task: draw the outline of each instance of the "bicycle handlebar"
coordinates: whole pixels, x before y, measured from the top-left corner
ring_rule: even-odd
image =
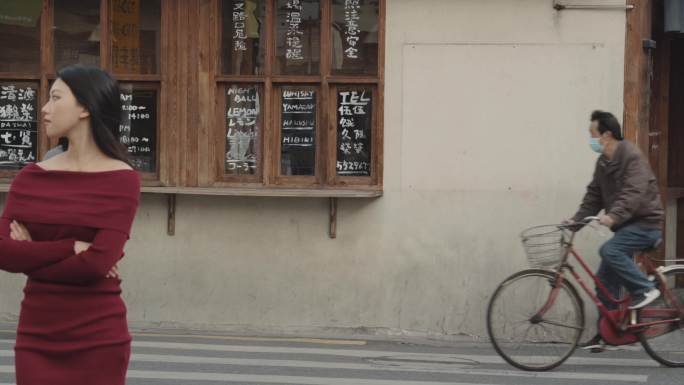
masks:
[[[573,231],[577,231],[582,227],[600,219],[598,216],[590,216],[586,217],[580,221],[574,222],[569,222],[558,225],[559,228],[563,229],[567,229]]]

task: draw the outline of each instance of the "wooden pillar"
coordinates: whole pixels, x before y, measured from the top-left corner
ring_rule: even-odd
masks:
[[[664,32],[664,0],[633,0],[635,8],[627,14],[626,31],[624,100],[624,132],[627,139],[635,142],[647,157],[657,178],[664,206],[667,214],[666,219],[665,232],[668,236],[665,243],[667,250],[659,250],[659,257],[673,257],[683,245],[679,238],[682,209],[669,187],[670,172],[668,151],[670,138],[669,131],[670,121],[669,116],[671,49],[671,42]],[[655,42],[655,47],[644,42],[649,40]]]
[[[650,78],[651,70],[649,66],[651,62],[649,58],[651,51],[644,48],[644,39],[652,39],[652,20],[654,0],[633,0],[635,8],[627,12],[626,29],[625,64],[624,99],[624,112],[623,123],[625,138],[634,142],[641,148],[644,154],[648,154],[648,145],[650,98]]]

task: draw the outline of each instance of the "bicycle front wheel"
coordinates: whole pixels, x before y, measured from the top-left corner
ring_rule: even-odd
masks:
[[[581,299],[573,286],[565,280],[558,286],[555,272],[538,269],[529,269],[516,273],[501,283],[495,291],[489,303],[487,315],[487,330],[492,343],[498,354],[511,365],[523,370],[540,371],[549,370],[558,366],[570,356],[576,347],[584,327],[584,312]]]
[[[684,314],[684,267],[680,267],[664,272],[665,283],[659,281],[657,287],[662,292],[659,298],[639,311],[638,316],[639,323],[658,322],[665,322],[648,328],[639,334],[641,343],[648,354],[654,359],[664,365],[674,367],[684,367],[684,322],[682,318]]]

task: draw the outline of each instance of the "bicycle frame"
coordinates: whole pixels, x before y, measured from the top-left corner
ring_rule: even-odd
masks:
[[[542,319],[544,314],[549,310],[555,301],[565,279],[564,270],[568,269],[573,277],[592,300],[602,316],[603,323],[611,326],[613,330],[600,326],[601,332],[607,342],[616,345],[627,344],[639,341],[636,334],[652,326],[667,324],[680,323],[680,317],[684,317],[684,304],[678,303],[664,280],[662,273],[657,270],[651,260],[642,253],[638,257],[647,274],[654,274],[657,281],[661,283],[663,290],[661,295],[669,299],[670,303],[674,304],[674,308],[648,309],[642,309],[641,314],[647,316],[672,317],[667,319],[641,323],[637,322],[636,310],[631,310],[625,305],[631,301],[631,296],[626,295],[622,298],[615,298],[592,271],[578,252],[574,250],[573,245],[575,234],[574,231],[568,241],[564,243],[565,250],[562,260],[555,270],[557,277],[546,302],[532,319]],[[610,302],[618,305],[618,310],[610,310],[602,303],[594,292],[568,262],[571,256],[579,263],[582,268],[592,279],[597,287]],[[616,335],[603,335],[605,333],[613,333]]]

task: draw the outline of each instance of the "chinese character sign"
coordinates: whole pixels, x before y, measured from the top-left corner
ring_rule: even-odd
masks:
[[[139,0],[113,0],[112,7],[112,32],[113,36],[112,51],[112,59],[114,72],[119,73],[139,73],[141,61],[140,32],[139,24],[140,22],[140,5]]]
[[[372,90],[367,88],[361,88],[353,90],[342,90],[337,92],[337,160],[336,164],[337,174],[341,176],[371,176],[372,112]]]
[[[302,11],[303,9],[301,0],[288,0],[286,4],[287,9],[286,14],[286,60],[299,61],[304,60],[303,47],[304,49],[303,40],[304,33],[302,29]]]
[[[7,169],[15,169],[20,168],[30,162],[35,162],[37,153],[37,116],[38,111],[36,85],[6,83],[2,82],[0,86],[0,168]]]
[[[344,23],[344,37],[346,41],[347,48],[344,51],[346,57],[350,59],[358,59],[360,33],[359,22],[361,18],[360,13],[360,0],[345,0],[344,13],[345,20]]]
[[[377,74],[379,46],[378,34],[380,9],[378,0],[332,0],[332,18],[331,33],[332,37],[331,46],[332,52],[331,63],[334,74]]]
[[[247,38],[246,29],[246,25],[247,15],[245,9],[245,1],[238,0],[233,3],[232,19],[233,25],[233,51],[247,51],[247,46],[246,42]]]

